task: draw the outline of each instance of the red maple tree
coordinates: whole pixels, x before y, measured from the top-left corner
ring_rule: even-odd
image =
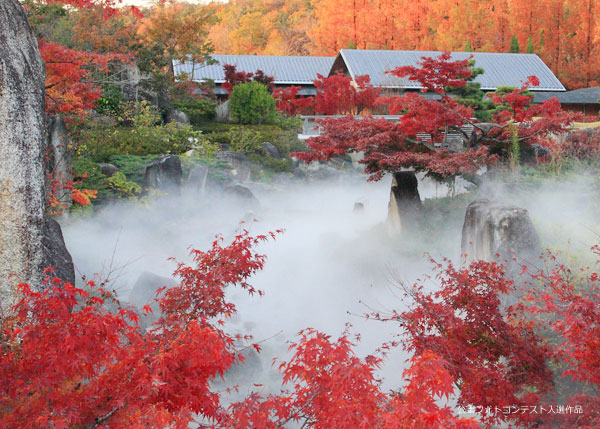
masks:
[[[578,270],[574,270],[559,262],[557,255],[548,252],[545,262],[547,269],[531,273],[532,280],[539,286],[529,290],[524,304],[519,306],[522,314],[534,316],[529,317],[538,328],[543,329],[555,345],[551,351],[551,356],[559,365],[559,376],[577,381],[581,384],[571,392],[566,401],[566,406],[580,406],[585,412],[579,414],[567,413],[557,416],[546,416],[546,421],[549,425],[556,424],[573,427],[594,428],[600,426],[600,397],[594,393],[600,386],[600,368],[598,364],[600,360],[600,274],[597,269],[599,259],[594,266],[583,267]],[[600,257],[600,246],[595,246],[591,249],[595,257]]]
[[[374,373],[381,364],[381,358],[371,355],[361,359],[354,354],[347,332],[336,340],[316,330],[308,329],[300,332],[300,340],[289,347],[295,352],[291,360],[280,365],[284,383],[290,385],[290,390],[263,398],[256,394],[252,394],[242,402],[232,404],[224,426],[240,428],[278,428],[291,421],[312,428],[441,428],[457,428],[474,429],[479,426],[474,420],[455,416],[449,407],[439,407],[434,398],[448,397],[453,391],[452,379],[445,369],[443,360],[433,352],[428,352],[412,359],[411,365],[403,374],[409,381],[402,393],[384,393]]]
[[[301,89],[299,86],[291,86],[286,88],[275,88],[273,91],[273,96],[276,102],[276,107],[278,111],[287,115],[293,116],[299,113],[305,113],[313,103],[313,97],[299,97],[298,94]]]
[[[522,318],[516,316],[516,309],[510,307],[502,309],[501,299],[516,291],[514,284],[505,274],[504,268],[496,263],[476,261],[463,268],[455,268],[451,262],[438,263],[432,260],[436,271],[435,280],[440,286],[436,292],[428,292],[423,284],[417,284],[412,287],[402,286],[405,295],[413,301],[413,307],[406,312],[374,313],[370,317],[387,322],[397,322],[406,333],[405,348],[417,356],[432,352],[443,358],[446,370],[459,392],[457,404],[465,409],[471,406],[476,408],[484,423],[497,423],[503,420],[512,420],[520,424],[529,424],[537,416],[516,413],[504,414],[501,407],[508,406],[520,408],[539,404],[546,393],[552,390],[552,373],[546,364],[552,353],[536,330]]]
[[[364,109],[373,109],[379,96],[379,91],[370,84],[370,77],[367,75],[361,76],[357,76],[354,81],[340,72],[331,76],[325,77],[319,74],[314,82],[317,89],[317,93],[314,98],[314,110],[316,114],[330,115],[347,114],[357,114]]]
[[[531,105],[532,96],[524,93],[528,86],[537,82],[533,76],[519,89],[494,99],[499,110],[495,117],[496,123],[482,124],[475,121],[472,108],[460,103],[449,95],[449,89],[464,87],[471,74],[469,60],[451,61],[450,54],[446,52],[435,58],[423,58],[418,67],[401,67],[394,69],[391,74],[421,83],[422,88],[438,94],[438,99],[427,98],[417,93],[382,98],[379,103],[387,103],[390,113],[401,115],[397,123],[371,117],[357,118],[350,116],[320,120],[322,131],[320,135],[306,140],[311,152],[293,154],[304,161],[330,160],[334,156],[342,156],[349,152],[362,152],[365,172],[371,175],[371,179],[379,180],[386,172],[395,172],[409,167],[440,177],[474,173],[482,167],[494,163],[501,156],[506,155],[515,130],[519,144],[545,143],[545,139],[549,134],[564,131],[576,115],[562,111],[557,99],[551,99],[539,105]],[[452,147],[451,137],[459,143],[458,148]],[[471,132],[465,131],[465,126],[473,127]]]
[[[257,70],[254,72],[249,72],[237,71],[237,66],[229,64],[225,64],[223,67],[225,76],[225,81],[222,85],[228,92],[230,94],[235,86],[246,82],[255,81],[265,85],[272,92],[274,85],[274,77],[266,74],[261,70]]]
[[[222,322],[236,311],[234,305],[225,299],[225,288],[237,285],[251,293],[258,292],[246,281],[263,266],[264,256],[253,251],[254,246],[276,235],[250,237],[245,230],[227,246],[221,246],[222,238],[217,238],[208,252],[192,250],[193,266],[179,265],[175,273],[181,280],[179,285],[168,290],[158,298],[161,311],[160,318],[146,333],[137,326],[139,314],[132,308],[122,307],[113,294],[92,282],[82,289],[56,279],[48,280],[42,293],[24,284],[20,285],[21,300],[1,317],[0,374],[0,423],[3,427],[67,427],[95,425],[105,427],[186,427],[194,418],[194,413],[216,422],[223,418],[218,394],[211,390],[210,381],[222,375],[232,363],[241,358],[233,344],[236,339],[221,328]],[[150,307],[145,305],[143,312],[151,312]]]
[[[49,113],[62,113],[83,116],[90,110],[101,95],[101,89],[94,79],[93,72],[108,72],[110,63],[115,62],[129,62],[128,56],[120,54],[102,54],[73,50],[56,43],[41,39],[39,43],[39,49],[46,66],[46,108]]]

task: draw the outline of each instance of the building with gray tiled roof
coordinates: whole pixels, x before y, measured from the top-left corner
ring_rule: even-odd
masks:
[[[369,75],[373,86],[396,91],[417,91],[421,89],[420,83],[393,76],[388,72],[399,66],[415,66],[424,57],[435,57],[441,55],[440,51],[411,51],[342,49],[335,57],[239,55],[211,55],[219,63],[212,65],[195,64],[190,61],[182,63],[174,61],[175,78],[185,73],[196,81],[211,80],[217,84],[216,94],[227,94],[220,86],[225,80],[223,65],[228,64],[236,65],[237,71],[250,72],[261,70],[266,74],[274,76],[276,88],[294,85],[302,87],[300,95],[312,95],[317,93],[313,83],[318,74],[326,76],[340,72],[355,79],[359,75]],[[536,101],[566,92],[565,88],[552,72],[536,54],[528,54],[465,52],[452,52],[452,58],[456,60],[468,59],[472,56],[476,67],[484,68],[484,73],[476,78],[484,91],[492,91],[502,86],[511,86],[518,87],[532,75],[538,76],[541,85],[529,89],[536,94]]]

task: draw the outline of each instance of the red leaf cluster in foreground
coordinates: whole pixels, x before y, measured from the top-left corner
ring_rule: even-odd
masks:
[[[571,427],[598,427],[598,395],[574,394],[567,403],[584,407],[584,414],[558,416],[490,411],[505,406],[525,409],[547,403],[553,386],[548,364],[551,358],[566,365],[565,375],[594,386],[599,386],[600,322],[598,274],[592,270],[575,279],[564,265],[534,276],[543,287],[531,289],[525,302],[502,310],[500,298],[515,291],[500,265],[479,261],[459,270],[450,263],[436,264],[438,291],[428,293],[421,284],[403,288],[414,304],[410,310],[387,314],[375,313],[368,316],[384,323],[399,323],[404,335],[404,348],[414,354],[403,376],[407,384],[395,391],[385,392],[376,374],[394,341],[385,344],[375,354],[360,358],[355,354],[348,329],[336,340],[314,329],[304,329],[290,348],[294,355],[278,367],[283,376],[283,391],[263,397],[253,392],[243,401],[226,406],[210,385],[241,357],[235,346],[245,339],[231,336],[221,327],[237,309],[225,296],[226,287],[240,286],[251,294],[260,292],[248,283],[250,277],[264,266],[265,256],[256,253],[255,247],[277,233],[253,237],[244,231],[225,247],[219,236],[207,252],[192,250],[193,265],[179,264],[175,273],[181,280],[180,284],[156,295],[161,311],[158,321],[145,331],[137,326],[139,314],[131,308],[123,308],[112,294],[90,282],[85,290],[55,279],[46,283],[43,293],[21,284],[22,299],[0,318],[0,426],[5,427],[186,427],[196,419],[209,427],[276,428],[294,421],[311,428],[479,428],[477,421],[456,415],[450,407],[437,404],[436,399],[456,396],[461,407],[476,406],[480,421],[490,424],[506,421],[525,426],[567,424]],[[539,331],[544,327],[560,338],[559,346],[551,348]],[[551,322],[537,323],[540,315],[551,316]]]

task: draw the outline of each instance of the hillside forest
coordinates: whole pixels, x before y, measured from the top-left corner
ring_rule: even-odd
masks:
[[[171,53],[181,54],[192,40],[197,47],[209,48],[216,54],[317,55],[333,56],[343,48],[374,49],[536,53],[569,90],[596,85],[600,68],[598,40],[600,33],[599,23],[600,6],[596,0],[475,0],[461,1],[439,0],[397,1],[381,0],[237,0],[226,2],[212,2],[204,5],[174,4],[157,4],[153,7],[113,16],[106,20],[97,19],[104,12],[94,8],[67,13],[42,31],[44,37],[73,49],[97,52],[139,53],[141,48],[158,39],[169,42]]]

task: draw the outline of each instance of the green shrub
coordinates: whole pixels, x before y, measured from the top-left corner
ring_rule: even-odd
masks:
[[[101,97],[96,100],[94,104],[94,110],[100,114],[105,115],[109,115],[117,117],[123,114],[123,110],[125,106],[123,94],[117,87],[110,85],[102,85]]]
[[[261,144],[263,142],[270,142],[275,146],[283,157],[288,157],[291,152],[307,151],[308,149],[304,143],[298,139],[296,130],[284,130],[275,125],[251,125],[229,124],[213,122],[204,122],[199,127],[202,131],[203,136],[215,144],[220,145],[226,145],[233,150],[241,147],[251,147],[253,152],[264,153]],[[242,135],[242,142],[236,142],[235,139],[240,137]]]
[[[233,88],[229,102],[232,119],[236,122],[243,124],[269,124],[274,122],[276,117],[276,112],[275,101],[265,85],[254,81],[237,85]]]
[[[135,198],[135,196],[141,193],[142,189],[137,183],[128,181],[125,174],[119,171],[115,173],[110,177],[106,179],[106,183],[112,190],[118,194],[120,198]]]
[[[214,153],[217,149],[202,134],[191,126],[174,123],[161,125],[159,113],[146,103],[128,103],[123,115],[118,118],[122,125],[116,125],[100,120],[96,121],[90,120],[79,131],[75,139],[78,153],[91,156],[98,162],[108,161],[112,155],[135,155],[139,156],[169,154],[179,154],[194,148],[204,153]]]
[[[146,165],[152,160],[156,158],[156,155],[147,155],[141,156],[122,154],[124,155],[111,155],[108,161],[114,165],[126,176],[127,180],[138,184],[142,184],[144,178]]]
[[[78,184],[82,188],[86,189],[97,190],[99,195],[105,195],[110,192],[106,184],[106,176],[101,171],[96,162],[94,162],[90,157],[75,157],[72,166],[73,170],[74,182]]]
[[[210,120],[214,118],[216,114],[216,107],[217,103],[213,101],[202,99],[204,100],[197,100],[175,101],[173,102],[173,106],[177,109],[187,114],[190,120],[191,124],[196,125],[206,120]]]
[[[294,131],[299,134],[302,130],[303,122],[299,115],[293,116],[288,116],[277,111],[276,117],[274,121],[274,125],[278,126],[281,130],[289,130]]]

